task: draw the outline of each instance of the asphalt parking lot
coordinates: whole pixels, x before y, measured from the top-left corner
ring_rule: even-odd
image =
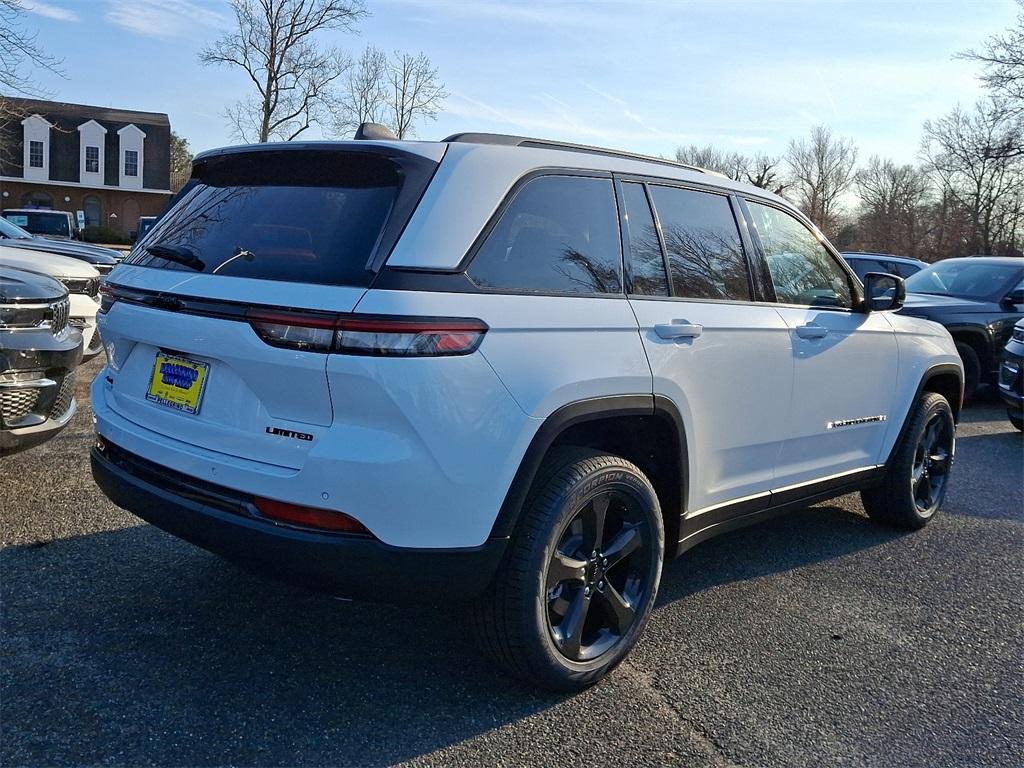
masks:
[[[402,609],[334,600],[262,580],[157,530],[112,506],[91,483],[87,455],[92,431],[84,380],[74,423],[52,443],[0,461],[1,603],[0,763],[4,765],[331,766],[409,763],[435,765],[939,766],[1020,766],[1024,746],[1024,442],[991,397],[969,409],[959,429],[955,475],[943,513],[923,531],[909,535],[876,527],[866,519],[855,495],[705,543],[667,567],[658,604],[645,636],[631,657],[608,681],[576,697],[538,695],[493,672],[476,649],[458,610]]]

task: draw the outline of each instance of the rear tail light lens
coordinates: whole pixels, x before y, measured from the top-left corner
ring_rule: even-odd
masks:
[[[310,351],[331,352],[354,355],[415,357],[464,355],[475,352],[489,327],[480,320],[457,318],[409,318],[333,315],[318,313],[267,312],[253,309],[247,315],[249,322],[261,339],[270,345]]]
[[[247,313],[250,324],[263,341],[274,346],[311,351],[328,352],[332,349],[336,320],[336,316],[327,314],[310,313],[263,311],[254,310]]]
[[[104,314],[109,311],[116,301],[117,297],[113,288],[109,285],[104,283],[100,285],[99,289],[100,307],[98,312]]]
[[[298,526],[367,536],[371,535],[368,529],[356,520],[340,512],[314,508],[257,497],[254,501],[254,505],[265,518]]]

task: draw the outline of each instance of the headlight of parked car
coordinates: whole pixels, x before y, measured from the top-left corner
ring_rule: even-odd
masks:
[[[98,278],[75,278],[63,277],[59,279],[65,286],[69,293],[84,294],[94,298],[98,296],[99,286],[100,282]]]

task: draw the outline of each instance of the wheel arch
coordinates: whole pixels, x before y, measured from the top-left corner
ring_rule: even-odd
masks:
[[[963,401],[964,389],[964,380],[961,370],[957,365],[950,363],[943,363],[932,366],[925,371],[905,414],[900,430],[887,456],[885,465],[888,467],[895,452],[901,444],[903,440],[914,410],[914,406],[925,392],[933,392],[941,395],[947,399],[953,411],[954,423],[958,423]]]
[[[688,488],[688,453],[685,429],[681,415],[670,399],[649,394],[639,394],[593,398],[573,402],[561,407],[546,418],[528,447],[503,502],[491,532],[491,537],[507,537],[513,534],[530,490],[548,454],[554,449],[569,445],[593,448],[620,456],[637,465],[650,479],[659,498],[665,529],[666,559],[675,556],[681,515],[685,507]]]
[[[947,329],[955,342],[964,343],[971,347],[977,355],[981,368],[979,372],[980,378],[983,382],[986,373],[993,365],[992,342],[990,336],[984,329],[976,326],[954,326]]]

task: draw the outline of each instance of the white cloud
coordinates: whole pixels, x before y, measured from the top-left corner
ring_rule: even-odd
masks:
[[[130,31],[145,36],[166,39],[190,36],[196,32],[195,27],[221,28],[231,21],[226,15],[190,0],[108,0],[108,9],[105,17],[107,21]]]
[[[72,22],[76,22],[80,21],[80,17],[74,12],[68,9],[37,0],[30,0],[24,4],[24,10],[31,13],[51,19],[59,21]]]

